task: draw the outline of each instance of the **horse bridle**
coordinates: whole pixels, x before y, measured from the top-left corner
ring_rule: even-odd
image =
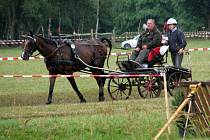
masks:
[[[32,36],[28,36],[26,37],[30,40],[32,40],[32,46],[30,50],[28,50],[30,51],[26,53],[30,54],[31,57],[35,57],[39,55],[41,53],[35,54],[37,55],[32,55],[34,51],[35,52],[37,50],[36,46],[35,42],[36,44],[36,38],[30,37]],[[58,49],[57,47],[51,54],[45,57],[46,58],[48,58],[54,54]]]
[[[32,52],[35,52],[37,48],[36,47],[35,42],[36,44],[36,39],[30,36],[28,36],[26,37],[33,41],[32,43],[33,43],[31,48],[29,52],[27,53],[32,54],[34,53]],[[55,52],[57,52],[58,49],[64,46],[60,45],[62,46],[58,47],[54,50],[47,56],[44,58],[48,58],[52,56]],[[33,56],[31,57],[35,57],[39,55],[41,53],[39,53]]]
[[[30,40],[32,40],[32,45],[31,49],[26,53],[30,54],[31,57],[35,57],[39,55],[40,53],[37,54],[32,56],[32,55],[37,49],[35,43],[36,43],[36,39],[30,36],[28,36],[26,37]]]

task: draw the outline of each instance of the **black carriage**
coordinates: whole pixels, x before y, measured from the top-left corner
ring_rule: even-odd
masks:
[[[138,90],[139,95],[143,98],[152,98],[159,97],[163,88],[163,77],[157,76],[164,72],[166,73],[168,91],[170,95],[173,95],[179,87],[180,82],[183,81],[187,81],[191,79],[191,70],[183,68],[178,68],[173,66],[165,65],[166,63],[167,65],[167,53],[163,54],[165,55],[160,55],[156,56],[156,58],[149,62],[146,59],[142,65],[141,65],[129,59],[129,55],[119,55],[118,54],[116,63],[119,69],[123,74],[134,75],[142,75],[144,76],[120,78],[121,77],[113,77],[109,79],[108,84],[108,92],[110,96],[113,100],[124,99],[128,99],[131,94],[132,88],[132,87],[136,86]]]

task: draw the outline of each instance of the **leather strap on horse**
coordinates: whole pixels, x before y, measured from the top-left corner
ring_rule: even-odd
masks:
[[[60,65],[66,65],[75,66],[75,62],[68,60],[60,60],[48,61],[46,60],[44,61],[47,66],[55,66],[53,67]]]
[[[58,50],[64,46],[66,45],[62,45],[58,47],[54,50],[54,51],[44,58],[46,58],[46,59],[50,57],[56,52],[58,51],[56,50]]]
[[[38,58],[37,57],[39,54],[40,56],[40,53],[37,54],[30,57]]]

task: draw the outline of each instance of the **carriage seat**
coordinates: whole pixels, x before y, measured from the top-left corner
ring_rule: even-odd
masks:
[[[163,35],[162,34],[161,42],[161,46],[158,46],[154,48],[149,52],[148,57],[144,60],[142,64],[144,65],[142,66],[148,65],[148,67],[152,67],[156,64],[158,63],[162,65],[164,63],[163,60],[164,62],[164,57],[167,52],[169,48],[168,43],[168,37]]]
[[[148,65],[148,67],[152,67],[156,64],[158,63],[162,63],[164,59],[164,57],[168,50],[169,46],[167,45],[162,45],[164,46],[157,47],[151,50],[148,55],[147,59],[144,60],[142,64],[144,66]]]

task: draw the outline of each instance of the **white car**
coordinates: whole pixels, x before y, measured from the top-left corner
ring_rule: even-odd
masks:
[[[140,35],[135,36],[133,39],[127,40],[122,42],[121,47],[126,49],[131,48],[135,48],[137,44],[138,39]]]
[[[140,35],[135,36],[133,39],[127,40],[122,42],[121,47],[125,49],[131,48],[135,48],[137,45],[138,39]],[[162,35],[162,44],[166,44],[168,40],[168,37],[166,37]]]

